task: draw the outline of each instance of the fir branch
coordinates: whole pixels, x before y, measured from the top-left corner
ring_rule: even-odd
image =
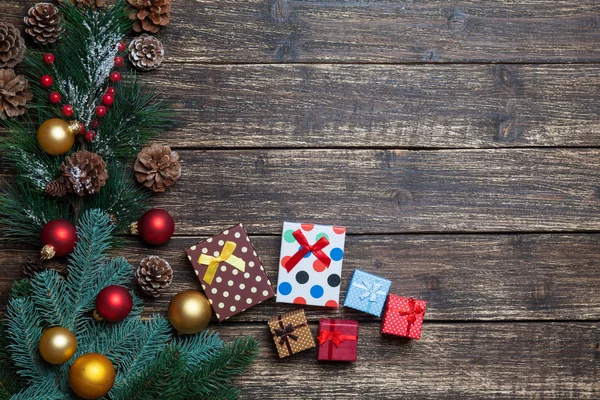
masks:
[[[216,331],[203,331],[199,333],[200,334],[183,336],[175,340],[174,343],[180,348],[181,352],[187,354],[187,363],[188,371],[192,371],[198,367],[202,363],[208,360],[220,351],[223,347],[223,342]]]
[[[33,384],[29,385],[28,387],[12,397],[11,400],[33,400],[31,399],[40,400],[68,400],[72,398],[69,395],[63,392],[57,387],[53,378],[49,377],[45,379],[37,381]]]
[[[64,281],[55,270],[46,270],[36,274],[31,280],[32,292],[32,298],[36,306],[41,313],[40,314],[46,325],[53,326],[67,326],[67,322],[71,317],[70,313],[72,310],[70,306],[72,300],[68,288],[64,285]]]
[[[10,298],[24,297],[28,297],[31,293],[32,288],[31,283],[28,279],[22,279],[13,282],[10,293]]]
[[[5,400],[10,398],[11,396],[19,391],[22,385],[21,379],[13,365],[9,349],[9,342],[8,340],[6,322],[3,320],[0,324],[0,364],[3,368],[0,368],[0,400]]]

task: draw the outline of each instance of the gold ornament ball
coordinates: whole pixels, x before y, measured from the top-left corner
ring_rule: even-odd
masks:
[[[97,399],[107,394],[113,386],[116,374],[114,366],[107,357],[98,353],[88,353],[76,359],[70,368],[69,373],[69,383],[71,388],[76,395],[84,399]]]
[[[73,145],[75,140],[75,134],[80,130],[80,126],[79,122],[75,121],[68,122],[58,118],[52,118],[42,123],[38,129],[37,134],[37,141],[41,148],[47,153],[53,155],[60,155],[69,151]]]
[[[76,339],[72,332],[65,328],[59,327],[53,327],[45,331],[42,336],[39,343],[39,351],[43,359],[52,364],[63,364],[72,358],[76,351],[77,347]]]
[[[168,311],[168,318],[172,326],[179,332],[185,334],[194,334],[201,331],[208,325],[212,315],[212,309],[210,304],[206,297],[201,293],[195,290],[188,290],[179,293],[173,297],[170,303]]]

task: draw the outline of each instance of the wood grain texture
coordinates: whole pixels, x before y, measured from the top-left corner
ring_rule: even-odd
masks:
[[[600,257],[600,234],[561,235],[512,235],[414,235],[348,236],[342,278],[341,297],[342,304],[353,269],[358,268],[375,273],[394,281],[391,292],[428,300],[426,321],[498,320],[600,320],[600,294],[596,289],[600,284],[600,270],[594,267]],[[138,240],[129,241],[127,247],[118,251],[118,255],[125,255],[135,267],[144,256],[155,254],[169,261],[175,271],[174,282],[163,296],[156,300],[145,297],[146,315],[164,313],[172,296],[180,291],[189,289],[202,290],[184,251],[201,239],[177,237],[173,239],[165,246],[154,248],[142,245]],[[16,252],[6,244],[0,252],[4,272],[0,280],[0,303],[4,308],[11,282],[18,278],[26,257],[35,257],[35,252],[27,248]],[[274,285],[277,281],[280,237],[254,236],[252,240]],[[261,322],[276,314],[295,309],[292,305],[278,304],[272,299],[231,319],[235,322]],[[364,321],[374,320],[369,315],[346,308],[331,310],[309,306],[306,314],[313,319],[330,317],[352,318]]]
[[[599,327],[596,323],[458,324],[424,323],[421,341],[406,341],[396,337],[381,336],[378,323],[359,324],[358,361],[350,364],[317,362],[316,349],[297,354],[281,361],[277,360],[273,343],[265,324],[226,325],[218,329],[224,338],[232,339],[243,334],[254,334],[261,342],[261,352],[258,360],[247,373],[237,380],[244,390],[243,399],[279,399],[289,397],[308,399],[452,399],[597,399],[600,393],[597,377],[600,359],[598,347]],[[317,329],[316,320],[311,320],[314,334]]]
[[[252,234],[280,234],[282,220],[345,225],[351,234],[422,232],[563,231],[596,231],[600,229],[600,220],[596,217],[600,209],[600,149],[476,150],[421,151],[369,150],[271,150],[236,150],[180,151],[183,168],[182,178],[167,195],[156,197],[154,204],[169,210],[178,222],[177,233],[181,235],[207,235],[242,221]]]
[[[251,147],[372,147],[473,148],[538,146],[600,146],[600,67],[596,65],[446,65],[442,66],[414,65],[393,66],[387,65],[257,65],[215,66],[178,64],[166,67],[148,77],[180,112],[182,125],[162,140],[177,147],[228,148]]]

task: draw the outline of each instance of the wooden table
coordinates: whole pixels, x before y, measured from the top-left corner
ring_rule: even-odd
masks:
[[[317,363],[315,350],[279,361],[265,320],[294,307],[268,302],[214,327],[227,339],[250,333],[261,341],[261,354],[252,369],[239,380],[245,399],[556,398],[600,398],[600,217],[600,3],[596,0],[369,0],[351,1],[329,0],[175,0],[171,25],[160,34],[169,59],[157,72],[145,75],[181,112],[181,125],[160,140],[176,148],[183,161],[183,176],[171,192],[156,198],[155,205],[170,210],[177,222],[177,237],[164,247],[148,248],[133,239],[121,252],[135,265],[144,255],[156,254],[169,260],[177,271],[168,295],[146,303],[146,313],[165,313],[170,297],[179,290],[200,288],[183,250],[203,238],[240,221],[248,228],[271,277],[275,280],[282,220],[346,225],[348,229],[341,296],[355,267],[393,279],[392,292],[429,301],[422,341],[410,341],[380,335],[380,320],[343,308],[336,311],[308,307],[306,311],[314,332],[321,317],[355,318],[360,321],[359,357],[354,365]],[[2,244],[1,304],[32,250]],[[22,25],[22,17],[33,1],[2,1],[1,18]]]

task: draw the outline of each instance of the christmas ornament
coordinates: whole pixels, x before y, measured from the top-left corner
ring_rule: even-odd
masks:
[[[87,132],[86,130],[85,137],[86,141],[90,142],[94,141],[94,140],[96,136],[96,132],[92,130],[88,130]]]
[[[71,366],[69,370],[69,384],[74,393],[78,396],[84,399],[97,399],[107,394],[113,386],[115,380],[116,374],[114,366],[106,356],[98,353],[88,353],[77,358]]]
[[[129,17],[133,22],[133,28],[137,33],[145,31],[153,33],[157,33],[161,27],[169,24],[170,20],[171,4],[171,0],[155,0],[151,1],[143,0],[127,0],[130,6],[130,10],[131,12]]]
[[[51,92],[49,95],[49,101],[53,104],[58,104],[61,100],[61,95],[57,92]]]
[[[0,22],[0,68],[12,68],[22,61],[24,57],[25,45],[24,39],[22,38],[18,29],[13,24]]]
[[[77,135],[81,135],[84,134],[85,130],[85,125],[82,123],[80,123],[80,128],[78,132],[77,131]]]
[[[171,151],[171,147],[154,144],[154,145],[143,148],[138,155],[134,167],[135,174],[137,180],[145,186],[154,192],[163,192],[181,177],[181,166],[179,162],[179,156],[177,152]]]
[[[96,312],[100,318],[110,322],[119,322],[126,318],[132,310],[133,304],[131,293],[125,287],[117,285],[111,285],[102,289],[96,297]]]
[[[0,119],[19,116],[26,112],[26,103],[32,99],[33,95],[29,88],[29,83],[23,75],[16,75],[13,69],[7,68],[5,69],[0,69]]]
[[[44,53],[43,59],[44,63],[48,65],[53,65],[55,61],[55,56],[51,53],[46,53],[45,55]]]
[[[145,34],[143,34],[132,40],[129,46],[129,60],[137,69],[144,70],[150,70],[159,67],[163,60],[164,56],[164,49],[162,44],[156,37]]]
[[[53,84],[53,80],[51,76],[49,75],[43,75],[40,79],[40,83],[44,88],[48,88]]]
[[[126,46],[125,42],[121,41],[120,41],[117,46],[118,53],[119,52],[121,52],[125,50]]]
[[[156,256],[148,256],[141,261],[140,264],[135,273],[135,277],[143,292],[153,297],[158,297],[171,285],[173,277],[173,270],[168,262],[165,260]]]
[[[72,117],[73,115],[73,107],[69,104],[65,104],[62,108],[62,112],[65,117]]]
[[[113,87],[108,87],[106,91],[107,94],[114,96],[116,93],[116,89]]]
[[[212,313],[211,305],[205,296],[201,293],[195,290],[186,290],[175,295],[169,304],[168,313],[168,318],[171,324],[179,333],[186,334],[194,334],[199,332],[205,328],[209,324]]]
[[[115,67],[122,67],[124,65],[124,61],[123,57],[119,56],[116,56],[114,59],[114,63]]]
[[[98,120],[93,120],[91,123],[91,127],[94,129],[96,129],[100,127],[100,121]]]
[[[114,71],[112,72],[111,72],[109,76],[111,81],[115,83],[120,82],[121,80],[121,74],[118,72]]]
[[[57,7],[50,3],[45,3],[38,3],[29,9],[26,17],[24,17],[24,22],[26,26],[25,32],[30,35],[36,43],[44,45],[56,42],[64,31],[64,28],[61,24],[62,15]]]
[[[104,106],[97,106],[95,110],[95,113],[97,117],[101,118],[107,115],[107,108]]]
[[[43,247],[41,251],[41,258],[46,260],[54,257],[55,256],[66,256],[74,249],[77,239],[77,232],[75,226],[69,221],[61,219],[55,219],[44,225],[40,235],[40,241]]]
[[[23,268],[22,272],[25,277],[32,278],[36,274],[45,270],[52,269],[56,271],[61,275],[66,276],[68,271],[67,267],[64,263],[51,260],[50,261],[37,259],[33,259],[29,258],[26,262]]]
[[[138,222],[131,224],[131,230],[132,234],[139,234],[144,241],[149,244],[158,245],[166,243],[173,235],[175,226],[173,218],[167,211],[160,209],[152,209],[144,213]]]
[[[112,94],[107,93],[103,95],[102,99],[102,103],[106,106],[112,106],[114,102],[114,98]],[[95,122],[97,122],[96,120]]]
[[[72,332],[65,328],[61,327],[53,327],[46,330],[42,335],[39,344],[39,351],[43,359],[49,363],[57,365],[65,363],[72,358],[76,351],[77,347],[76,339]]]
[[[38,129],[37,134],[37,141],[41,148],[47,153],[53,155],[59,155],[68,152],[74,144],[75,135],[80,129],[80,125],[78,121],[73,121],[69,122],[56,118],[52,118],[42,123]]]
[[[66,157],[60,168],[62,176],[58,179],[66,188],[69,193],[74,193],[80,196],[93,195],[99,192],[107,183],[108,175],[106,163],[100,155],[84,150],[74,153]]]

